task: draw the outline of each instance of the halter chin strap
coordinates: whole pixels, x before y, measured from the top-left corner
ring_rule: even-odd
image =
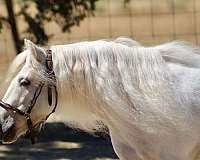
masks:
[[[6,103],[1,100],[0,101],[0,106],[6,110],[12,115],[16,113],[20,115],[25,117],[27,122],[28,130],[26,133],[26,135],[28,135],[33,145],[35,142],[35,134],[34,129],[35,127],[32,122],[31,117],[30,115],[33,108],[34,107],[37,100],[41,92],[44,85],[43,83],[41,84],[40,84],[38,88],[37,88],[33,98],[28,106],[28,110],[24,112],[15,107],[11,106],[11,105]],[[52,106],[52,97],[53,93],[52,92],[52,88],[54,89],[55,99],[55,103],[54,107],[50,113],[45,117],[44,121],[46,121],[52,113],[54,113],[56,109],[58,101],[58,94],[56,86],[48,85],[47,84],[48,92],[48,102],[49,106]],[[51,77],[55,78],[55,74],[53,70],[52,52],[52,51],[48,49],[46,52],[46,64],[47,72]]]

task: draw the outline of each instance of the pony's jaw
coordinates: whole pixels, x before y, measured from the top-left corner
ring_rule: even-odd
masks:
[[[19,137],[20,137],[24,134],[22,133],[20,134],[16,135],[18,134],[11,134],[4,137],[3,136],[2,143],[5,144],[11,144],[17,141]]]
[[[5,144],[9,144],[13,143],[17,140],[16,136],[15,127],[14,127],[10,130],[12,131],[8,131],[10,132],[8,133],[4,135],[3,135],[2,139],[2,143]]]

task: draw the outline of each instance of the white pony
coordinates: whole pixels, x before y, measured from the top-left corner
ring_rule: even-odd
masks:
[[[200,133],[200,71],[199,67],[200,59],[200,48],[182,43],[175,42],[153,47],[143,47],[138,43],[127,38],[121,39],[108,42],[103,40],[90,42],[83,42],[65,45],[61,45],[51,46],[53,66],[53,70],[55,74],[56,82],[46,73],[46,68],[45,64],[46,50],[25,39],[25,50],[14,61],[10,68],[9,76],[6,80],[9,86],[2,99],[2,101],[25,112],[39,84],[51,84],[56,86],[58,90],[58,105],[55,115],[58,115],[64,122],[76,122],[77,126],[89,131],[97,127],[97,124],[102,123],[108,128],[114,149],[116,153],[121,160],[195,160],[199,151]],[[28,129],[26,120],[22,115],[14,114],[14,120],[9,112],[0,107],[0,121],[3,134],[3,143],[13,143],[22,135],[26,133]],[[47,103],[47,88],[44,87],[31,113],[31,117],[33,125],[43,122],[52,109]]]

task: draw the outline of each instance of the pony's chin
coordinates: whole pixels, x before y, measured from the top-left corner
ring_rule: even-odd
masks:
[[[3,137],[2,142],[4,144],[11,144],[17,141],[18,137],[16,135],[12,136],[11,135],[7,135]]]
[[[12,144],[18,140],[22,135],[23,137],[23,133],[19,134],[13,133],[9,133],[11,134],[8,134],[4,136],[3,135],[2,142],[4,144]]]
[[[17,141],[20,137],[24,137],[25,138],[30,139],[30,135],[28,134],[27,133],[28,130],[26,129],[22,129],[24,128],[17,129],[14,127],[10,132],[2,137],[2,143],[5,144],[11,144]],[[39,122],[34,125],[34,128],[33,131],[35,135],[37,133],[38,135],[42,127],[42,125],[44,122],[45,121],[41,121]]]

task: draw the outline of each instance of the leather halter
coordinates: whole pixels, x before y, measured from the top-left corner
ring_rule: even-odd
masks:
[[[33,145],[35,142],[35,135],[34,130],[36,125],[33,125],[30,114],[41,92],[44,85],[42,82],[36,90],[34,94],[33,98],[28,106],[28,107],[27,111],[23,111],[0,100],[0,106],[6,110],[12,115],[16,113],[20,115],[25,117],[27,122],[28,130],[26,133],[26,135],[28,135]],[[55,93],[55,103],[54,107],[50,113],[46,116],[44,121],[46,121],[52,113],[54,113],[56,109],[58,100],[58,96],[57,89],[55,85],[53,86],[49,84],[47,85],[48,91],[48,103],[50,107],[52,104],[52,88],[54,89]],[[55,78],[55,74],[53,70],[52,52],[53,51],[49,50],[50,49],[46,50],[46,63],[47,73],[51,78],[56,80]]]

